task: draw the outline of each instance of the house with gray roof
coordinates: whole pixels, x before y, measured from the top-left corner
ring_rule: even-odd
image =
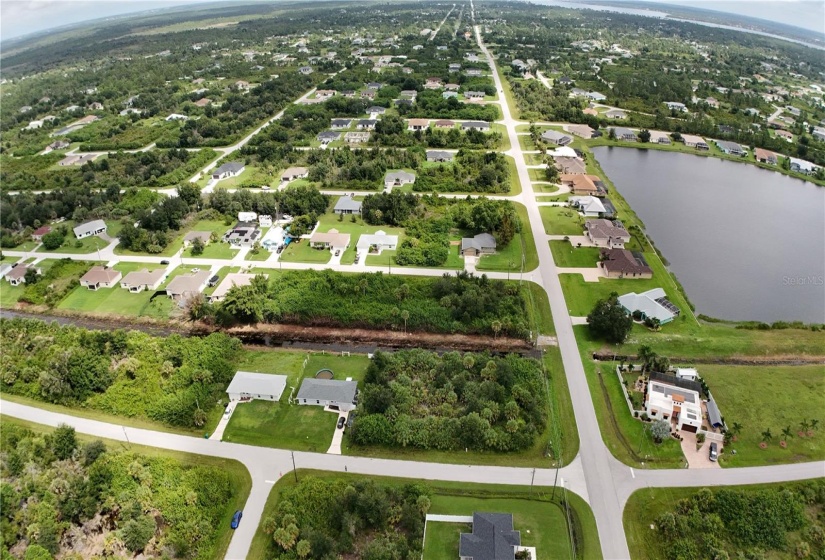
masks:
[[[716,143],[719,149],[726,154],[739,156],[742,157],[746,155],[747,151],[739,144],[735,142],[729,141],[720,140],[716,140]]]
[[[357,382],[330,379],[304,378],[296,398],[297,405],[313,405],[333,408],[345,412],[354,409],[357,391]]]
[[[323,144],[327,144],[334,141],[338,140],[341,136],[341,132],[327,131],[323,131],[316,136],[317,140]]]
[[[548,130],[541,134],[542,140],[560,146],[567,146],[573,141],[572,137],[560,132],[553,130]]]
[[[664,291],[662,288],[654,288],[642,293],[638,293],[632,292],[619,296],[618,302],[625,310],[629,315],[638,314],[643,321],[647,319],[657,319],[660,324],[665,324],[670,322],[680,315],[680,309],[668,300]]]
[[[616,139],[618,140],[630,142],[636,142],[638,138],[635,132],[629,128],[621,127],[615,127],[611,130],[613,130]]]
[[[242,162],[234,161],[223,164],[212,172],[212,178],[218,180],[236,176],[243,172],[246,166]]]
[[[492,128],[489,122],[481,121],[466,121],[461,123],[461,129],[464,131],[471,130],[488,131]]]
[[[481,254],[491,254],[495,252],[497,244],[494,237],[488,233],[481,233],[469,238],[462,238],[461,245],[461,255],[466,256],[477,256]]]
[[[460,560],[514,560],[517,548],[521,546],[520,533],[514,529],[512,514],[475,512],[473,513],[472,533],[462,533],[460,537],[459,552]]]
[[[627,113],[620,109],[615,108],[609,110],[603,114],[606,118],[615,119],[623,119],[627,118]]]
[[[362,202],[355,200],[350,195],[344,195],[339,198],[335,205],[333,210],[335,214],[361,214]]]
[[[389,188],[401,186],[414,183],[416,178],[415,173],[403,171],[388,171],[385,175],[384,182],[385,188]]]
[[[452,162],[455,156],[455,153],[449,151],[437,150],[428,150],[426,154],[427,161],[432,162]]]
[[[350,127],[352,120],[343,118],[336,119],[331,119],[331,127],[333,130],[338,129],[345,129]]]
[[[81,239],[106,232],[107,226],[103,220],[97,219],[99,220],[93,220],[79,225],[73,228],[73,231],[77,239]]]
[[[241,371],[237,371],[226,390],[229,397],[230,402],[234,402],[256,400],[261,400],[278,401],[286,387],[287,379],[287,375],[282,375]]]

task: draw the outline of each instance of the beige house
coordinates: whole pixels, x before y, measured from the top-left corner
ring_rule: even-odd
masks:
[[[17,286],[25,283],[25,273],[33,266],[25,264],[27,265],[18,265],[8,272],[5,277],[11,286]],[[34,268],[38,274],[42,274],[42,271],[38,268]]]
[[[309,240],[311,247],[316,248],[335,250],[345,250],[350,244],[350,234],[341,234],[335,229],[333,229],[328,232],[324,233],[317,232],[312,235]]]
[[[205,245],[209,243],[211,239],[211,232],[205,231],[189,231],[185,236],[183,242],[184,246],[188,246],[192,244],[196,239],[200,239],[203,244]]]
[[[172,279],[166,289],[166,292],[172,299],[177,301],[187,297],[201,292],[205,287],[211,275],[210,270],[198,270],[200,271],[179,275]]]
[[[281,181],[291,181],[296,179],[308,177],[308,168],[304,167],[290,167],[285,170],[281,175]]]
[[[614,248],[624,248],[624,243],[629,243],[631,238],[629,233],[619,220],[610,221],[610,220],[599,218],[585,221],[585,233],[589,240],[597,247]]]
[[[121,287],[133,293],[138,293],[147,290],[156,290],[165,279],[167,275],[166,268],[161,268],[151,271],[145,268],[138,271],[129,272],[120,282]]]
[[[85,275],[80,278],[80,285],[94,291],[103,288],[113,288],[122,278],[121,272],[112,268],[101,266],[93,266]]]

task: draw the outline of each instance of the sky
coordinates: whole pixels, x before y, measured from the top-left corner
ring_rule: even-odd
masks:
[[[11,38],[64,25],[93,19],[168,7],[202,3],[209,0],[1,0],[0,5],[0,38]],[[664,3],[691,6],[751,16],[793,25],[825,33],[825,1],[816,0],[655,0]]]

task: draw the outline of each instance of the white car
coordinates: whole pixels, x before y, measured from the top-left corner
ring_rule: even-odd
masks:
[[[266,191],[268,191],[272,189],[267,185],[265,185],[261,187],[261,190]]]

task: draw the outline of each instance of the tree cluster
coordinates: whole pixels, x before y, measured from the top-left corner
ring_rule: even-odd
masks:
[[[506,156],[498,152],[484,152],[470,151],[462,149],[456,155],[452,163],[422,169],[413,186],[413,190],[420,192],[469,192],[492,193],[507,193],[510,189],[510,171]]]

